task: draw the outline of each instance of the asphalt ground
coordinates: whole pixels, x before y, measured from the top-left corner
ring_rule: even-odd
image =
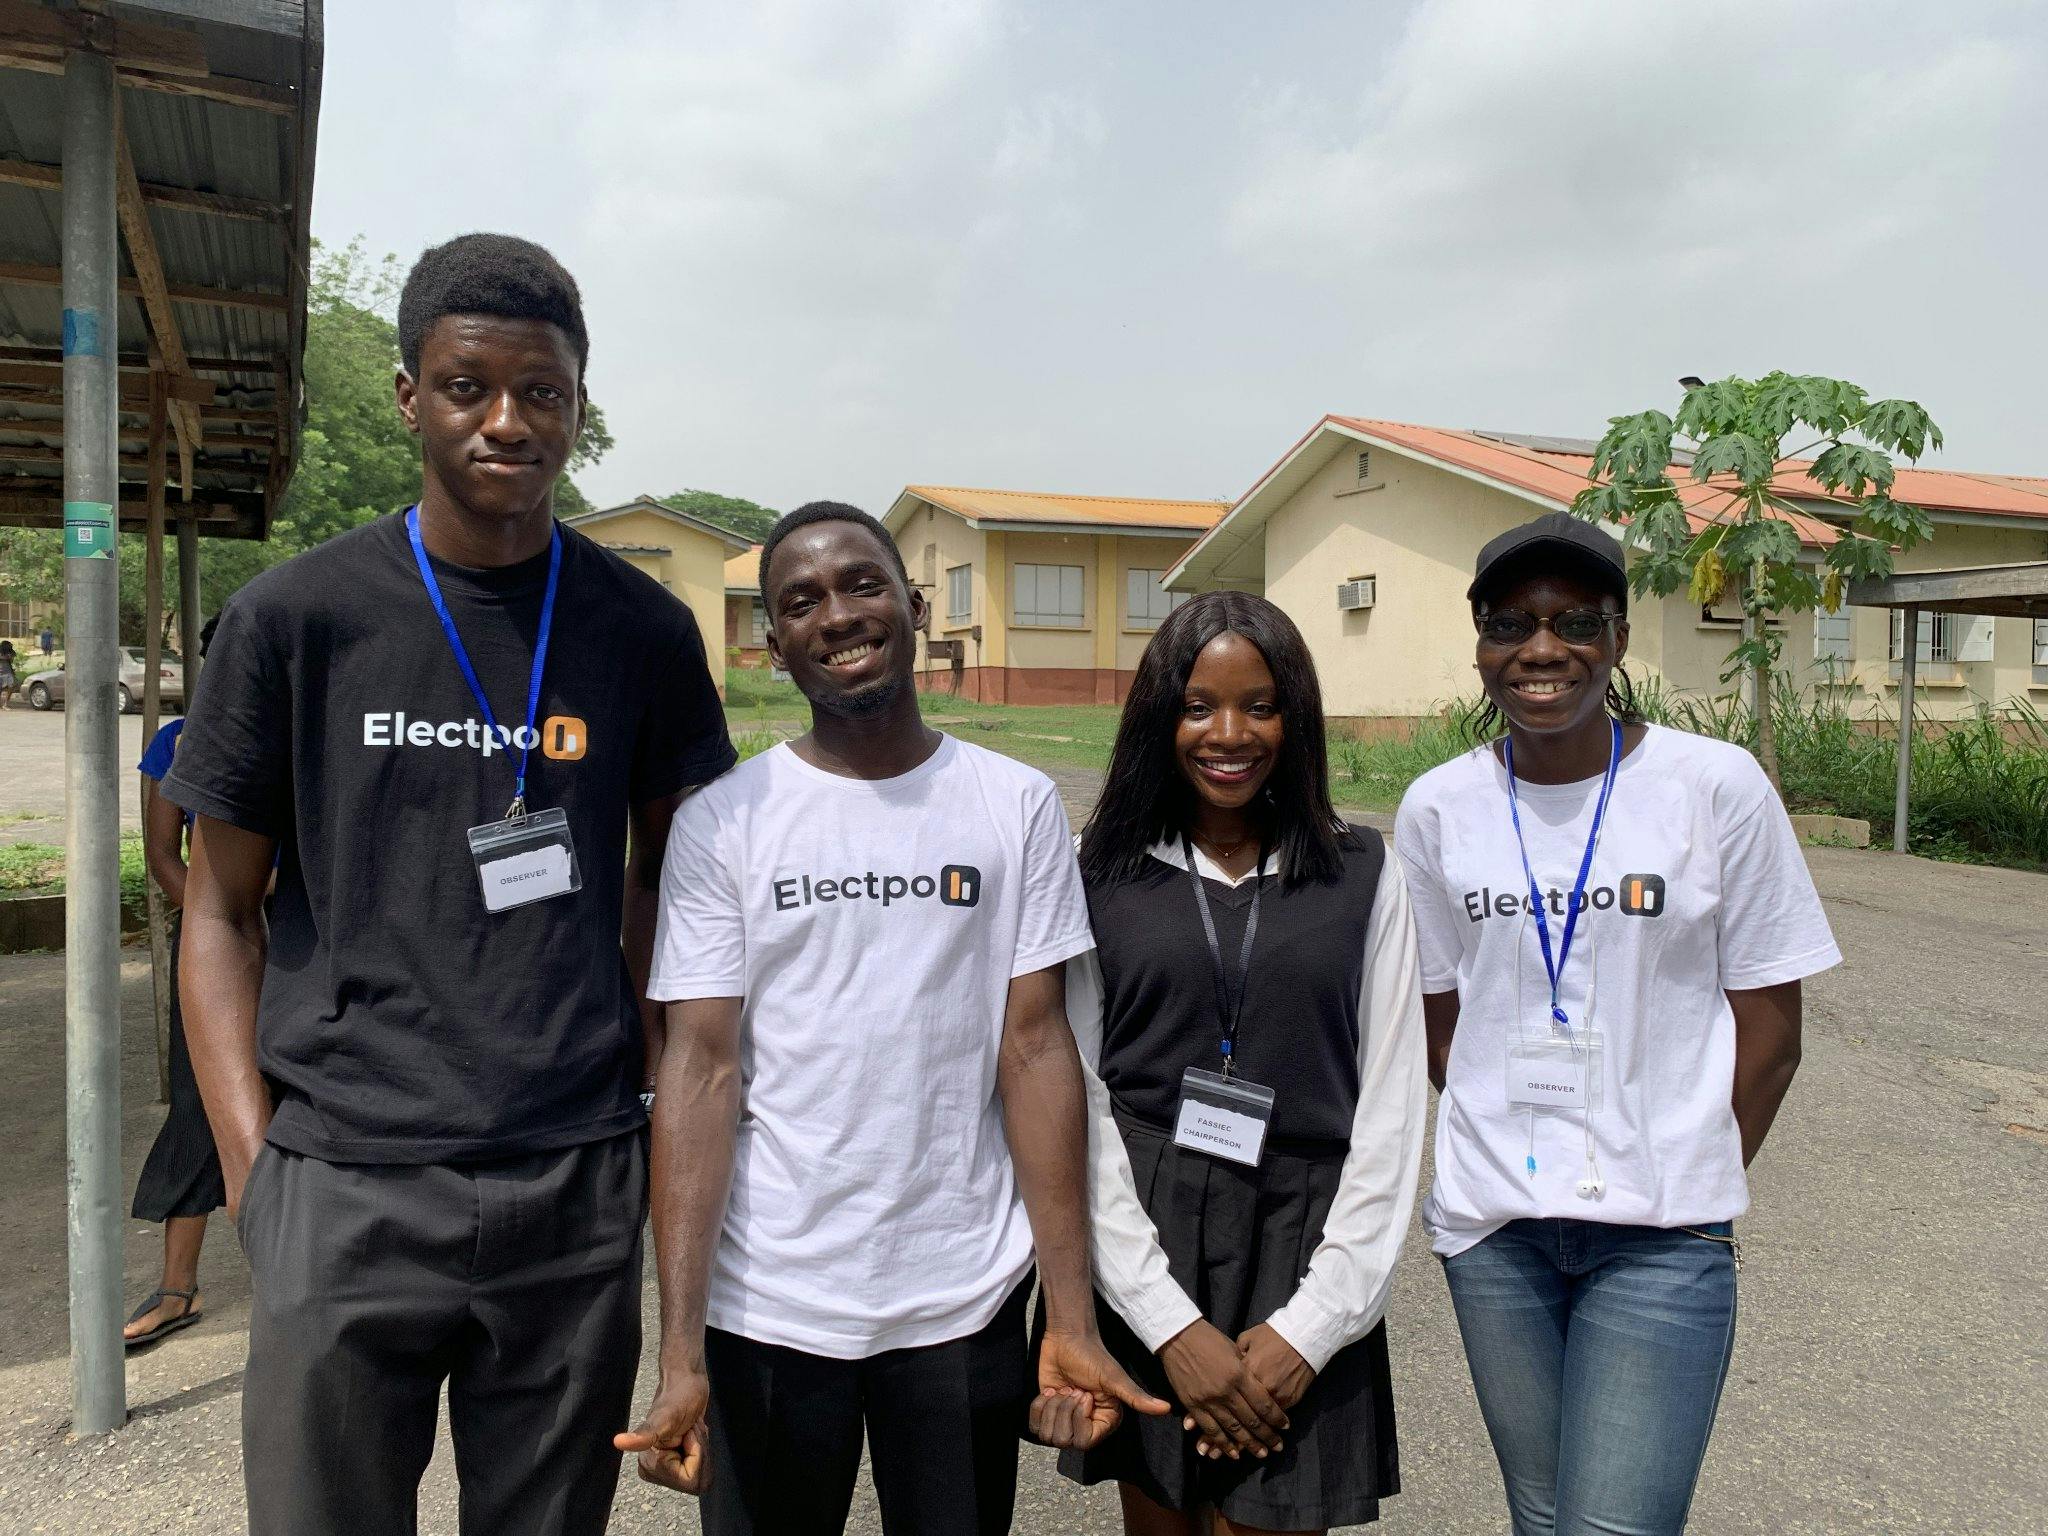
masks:
[[[58,707],[46,712],[32,711],[18,695],[11,708],[0,710],[0,847],[19,841],[63,845],[66,790],[64,758],[64,711]],[[122,830],[135,831],[140,827],[140,777],[136,769],[144,743],[141,714],[118,716],[121,772],[118,799]]]
[[[1738,1345],[1690,1527],[1700,1533],[1914,1532],[2039,1533],[2048,1503],[2048,877],[1831,848],[1808,852],[1847,964],[1809,984],[1805,1064],[1754,1175],[1755,1208],[1745,1222]],[[0,957],[0,1143],[13,1151],[0,1209],[0,1532],[104,1536],[160,1532],[229,1533],[243,1529],[238,1440],[249,1281],[226,1222],[217,1222],[202,1266],[207,1318],[129,1362],[129,1425],[92,1442],[68,1437],[61,956]],[[1388,1533],[1499,1533],[1507,1527],[1498,1478],[1470,1388],[1442,1278],[1417,1228],[1409,1236],[1389,1315],[1405,1486],[1381,1522]],[[124,1164],[130,1188],[157,1124],[146,955],[130,949],[124,967]],[[1119,1529],[1113,1494],[1062,1483],[1044,1452],[1024,1451],[1016,1530],[1105,1534]],[[643,1487],[624,1468],[613,1532],[696,1532],[693,1502]],[[455,1492],[445,1431],[420,1499],[422,1531],[455,1531]],[[161,1243],[156,1228],[128,1224],[129,1304],[153,1286]],[[850,1530],[880,1531],[871,1492],[862,1489]],[[1094,779],[1060,774],[1071,810],[1086,804]]]

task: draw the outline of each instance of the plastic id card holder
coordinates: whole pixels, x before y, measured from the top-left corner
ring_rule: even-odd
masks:
[[[581,880],[565,810],[553,808],[471,828],[467,834],[487,910],[494,913],[580,890]]]
[[[1274,1090],[1236,1078],[1192,1068],[1185,1070],[1173,1144],[1249,1166],[1258,1166],[1275,1101]]]
[[[1600,1108],[1602,1043],[1599,1033],[1581,1029],[1570,1036],[1558,1035],[1516,1043],[1507,1054],[1506,1098],[1510,1104],[1548,1108],[1596,1111]]]

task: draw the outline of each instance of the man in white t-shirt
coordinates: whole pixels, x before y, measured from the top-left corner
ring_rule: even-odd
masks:
[[[1066,1447],[1096,1444],[1130,1407],[1164,1413],[1110,1358],[1096,1335],[1089,1276],[1083,1075],[1064,1011],[1064,962],[1092,947],[1082,886],[1056,790],[1044,774],[929,729],[920,718],[911,672],[926,605],[881,524],[841,503],[814,503],[783,518],[762,549],[769,650],[813,704],[813,730],[752,760],[687,801],[673,827],[649,997],[670,1004],[653,1119],[654,1227],[662,1301],[659,1389],[642,1425],[618,1440],[648,1480],[702,1495],[710,1536],[804,1536],[843,1529],[866,1435],[885,1531],[898,1534],[1009,1530],[1020,1429]],[[1035,1252],[1048,1326],[1034,1377],[1024,1326]]]

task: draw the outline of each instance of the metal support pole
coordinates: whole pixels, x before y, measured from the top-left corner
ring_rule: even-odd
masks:
[[[203,626],[200,611],[200,559],[197,520],[188,510],[178,521],[180,649],[183,660],[184,713],[189,717],[201,669],[200,632]]]
[[[1908,812],[1914,720],[1919,609],[1909,605],[1902,609],[1900,699],[1900,713],[1895,797],[1894,852],[1908,852]]]
[[[62,261],[67,708],[66,1044],[70,1314],[74,1433],[99,1436],[123,1424],[126,1414],[122,1327],[123,1213],[121,1204],[118,638],[117,281],[113,67],[108,57],[75,50],[66,56],[63,96]]]

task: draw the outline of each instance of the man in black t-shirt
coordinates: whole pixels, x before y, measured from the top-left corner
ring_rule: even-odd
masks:
[[[581,429],[588,344],[574,280],[542,249],[511,237],[473,234],[426,252],[400,299],[397,406],[424,449],[420,504],[358,528],[257,578],[226,607],[164,795],[197,813],[185,907],[182,1012],[255,1290],[243,1410],[250,1531],[305,1536],[412,1533],[418,1483],[432,1452],[439,1391],[447,1383],[466,1533],[598,1533],[606,1525],[618,1469],[608,1436],[625,1422],[640,1342],[640,1233],[647,1194],[641,1089],[661,1018],[643,1002],[667,827],[682,796],[735,761],[694,616],[656,583],[553,519],[551,492]],[[263,898],[275,855],[278,885],[267,926]]]

